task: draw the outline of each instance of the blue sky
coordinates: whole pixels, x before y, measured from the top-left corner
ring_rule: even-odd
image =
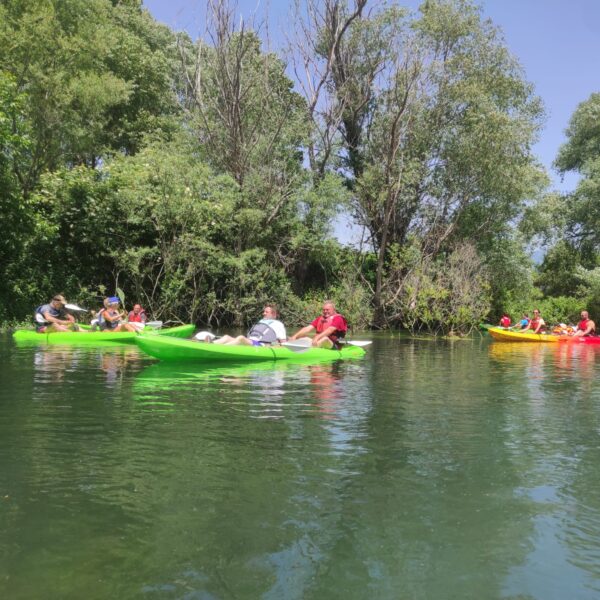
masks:
[[[523,66],[527,80],[533,83],[546,108],[547,120],[534,151],[553,178],[553,187],[565,191],[573,188],[577,180],[575,176],[567,176],[563,182],[552,170],[552,163],[564,138],[564,131],[575,108],[593,92],[600,91],[597,62],[600,55],[600,0],[484,0],[479,3],[485,17],[489,17],[504,33],[506,44]],[[176,30],[187,30],[193,37],[203,30],[203,12],[206,2],[198,0],[144,0],[144,4],[156,18]],[[247,17],[253,13],[263,14],[268,9],[272,40],[282,39],[292,1],[282,0],[269,2],[238,0],[239,12]],[[416,0],[398,1],[400,5],[415,9],[420,2]]]

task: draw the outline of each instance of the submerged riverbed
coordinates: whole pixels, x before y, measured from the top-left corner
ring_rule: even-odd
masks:
[[[364,360],[310,365],[194,366],[161,364],[138,353],[135,347],[94,348],[15,346],[9,336],[0,336],[0,598],[117,598],[418,599],[475,598],[596,599],[600,591],[600,348],[563,344],[501,344],[479,337],[457,342],[378,337]]]

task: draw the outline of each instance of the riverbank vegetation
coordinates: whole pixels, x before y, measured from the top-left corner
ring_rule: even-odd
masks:
[[[596,198],[600,176],[599,100],[596,94],[576,111],[556,163],[560,172],[577,171],[582,177],[576,192],[564,198],[550,192],[548,177],[531,150],[543,124],[543,105],[494,25],[469,0],[426,0],[417,12],[375,1],[309,0],[297,9],[287,51],[272,52],[260,23],[244,24],[227,3],[215,0],[208,3],[206,32],[195,38],[157,23],[138,1],[80,0],[12,0],[0,6],[0,200],[4,226],[0,246],[0,321],[21,320],[56,291],[91,307],[118,287],[161,320],[177,319],[215,326],[242,325],[254,319],[265,301],[276,301],[289,324],[314,316],[323,297],[333,298],[355,327],[403,328],[436,332],[466,331],[482,320],[496,318],[501,311],[528,311],[536,302],[550,319],[569,320],[585,305],[600,310],[600,278]],[[334,222],[345,214],[363,236],[350,246],[332,236]],[[529,258],[532,241],[543,240],[549,250],[539,268]]]

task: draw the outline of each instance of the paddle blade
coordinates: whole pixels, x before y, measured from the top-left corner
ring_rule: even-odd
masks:
[[[365,347],[372,344],[374,342],[370,341],[357,340],[355,341],[347,341],[346,344],[351,346],[364,347]]]
[[[301,340],[297,340],[289,342],[282,342],[280,345],[292,351],[297,353],[301,353],[308,350],[313,346],[309,343],[308,345]]]
[[[66,309],[75,312],[79,312],[86,313],[89,311],[86,309],[82,308],[77,305],[69,303],[68,303],[64,305]]]

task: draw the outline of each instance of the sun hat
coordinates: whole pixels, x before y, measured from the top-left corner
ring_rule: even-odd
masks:
[[[108,302],[111,304],[119,304],[120,302],[120,301],[119,297],[115,296],[108,298]]]

